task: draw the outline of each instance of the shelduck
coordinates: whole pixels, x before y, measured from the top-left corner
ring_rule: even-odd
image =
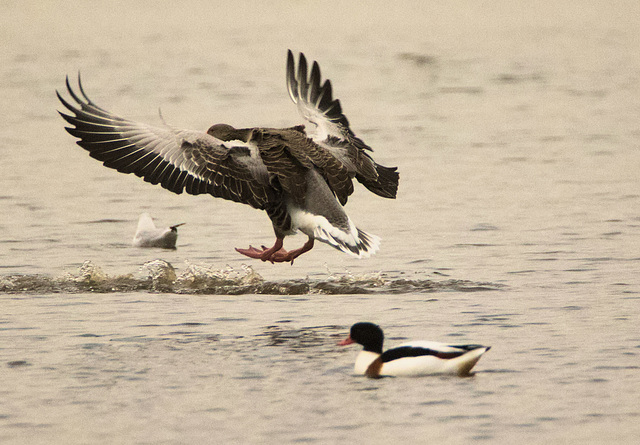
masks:
[[[286,82],[289,95],[304,118],[311,124],[309,132],[303,125],[280,129],[259,127],[237,129],[227,124],[215,124],[206,132],[176,129],[165,125],[157,127],[125,119],[98,106],[87,97],[78,76],[79,94],[71,87],[67,76],[66,87],[73,101],[66,100],[57,92],[59,100],[72,114],[59,113],[72,126],[65,128],[90,155],[108,167],[123,173],[132,173],[153,184],[158,184],[175,193],[206,194],[246,204],[267,212],[277,239],[272,247],[235,249],[247,257],[273,262],[292,262],[300,255],[312,249],[316,239],[357,258],[367,257],[379,250],[380,238],[358,228],[347,215],[343,207],[354,190],[353,183],[354,178],[375,194],[387,198],[396,198],[399,176],[396,167],[385,167],[375,162],[371,156],[372,149],[354,134],[338,100],[332,98],[332,86],[328,79],[322,83],[319,65],[314,61],[309,74],[306,57],[300,52],[297,68],[291,50],[287,53]],[[301,248],[288,251],[283,248],[283,239],[298,230],[309,238]]]
[[[338,344],[343,346],[355,343],[362,345],[363,349],[357,357],[353,372],[373,378],[378,378],[386,376],[420,376],[444,374],[463,376],[468,376],[471,370],[480,358],[490,347],[476,344],[462,345],[450,345],[442,343],[427,341],[419,341],[407,343],[383,352],[384,333],[378,325],[367,322],[358,322],[351,327],[349,336]]]

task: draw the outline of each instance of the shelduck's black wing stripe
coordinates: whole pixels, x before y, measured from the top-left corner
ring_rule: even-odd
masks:
[[[407,346],[403,346],[387,350],[382,354],[381,359],[384,362],[388,362],[402,358],[426,356],[434,356],[443,359],[449,359],[461,356],[468,351],[465,350],[449,352],[443,352],[427,348]]]
[[[267,170],[258,155],[252,155],[250,150],[233,150],[226,147],[225,143],[203,132],[179,130],[168,127],[161,128],[132,121],[118,116],[98,106],[88,98],[78,77],[80,95],[72,88],[67,77],[66,87],[75,104],[71,103],[56,92],[60,101],[72,114],[59,113],[71,126],[65,129],[78,140],[78,144],[106,166],[124,173],[132,173],[153,184],[159,184],[178,195],[184,191],[190,194],[208,193],[214,196],[250,205],[262,210],[275,201],[276,193],[269,184]]]
[[[477,349],[481,348],[485,348],[487,346],[476,344],[469,344],[465,345],[450,345],[450,347],[455,348],[457,348],[465,351],[466,352]]]

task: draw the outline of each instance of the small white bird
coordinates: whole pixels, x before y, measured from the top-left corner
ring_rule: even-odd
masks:
[[[178,237],[177,228],[178,227],[184,224],[184,223],[179,224],[168,227],[157,228],[154,223],[151,217],[147,212],[140,215],[138,223],[137,230],[132,243],[134,247],[158,247],[168,249],[176,249],[175,245]]]
[[[349,337],[339,343],[341,346],[357,343],[364,347],[357,357],[354,368],[355,373],[374,378],[389,376],[419,376],[443,374],[466,376],[484,353],[489,350],[490,346],[474,345],[449,345],[441,343],[428,341],[421,341],[406,343],[383,352],[384,335],[382,329],[373,323],[365,322],[360,322],[352,325]]]

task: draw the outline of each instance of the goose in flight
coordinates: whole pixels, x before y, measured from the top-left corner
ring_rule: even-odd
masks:
[[[286,81],[289,94],[301,114],[310,124],[308,129],[302,125],[286,128],[235,128],[227,124],[214,124],[206,132],[176,129],[169,126],[153,126],[123,118],[96,105],[86,94],[78,74],[78,93],[71,86],[67,76],[66,86],[72,101],[65,98],[56,90],[58,98],[71,114],[59,113],[70,126],[65,128],[90,155],[108,167],[123,173],[132,173],[153,184],[158,184],[175,193],[206,194],[246,204],[267,212],[277,237],[273,247],[235,249],[247,257],[273,262],[292,262],[300,255],[312,249],[315,240],[326,243],[341,251],[359,258],[367,257],[379,250],[380,238],[357,228],[343,208],[353,191],[354,178],[372,192],[384,198],[396,198],[399,176],[396,167],[385,167],[376,163],[371,156],[372,149],[353,133],[337,99],[333,100],[331,81],[322,82],[318,62],[313,62],[310,71],[304,54],[300,53],[297,65],[290,49],[287,56]],[[284,237],[298,232],[304,233],[309,238],[301,248],[288,251],[283,248]]]

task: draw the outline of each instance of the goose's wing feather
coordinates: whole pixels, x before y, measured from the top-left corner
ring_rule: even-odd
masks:
[[[349,125],[348,118],[342,113],[342,109],[339,99],[333,99],[331,82],[327,79],[322,83],[320,69],[318,63],[314,61],[309,75],[307,61],[305,55],[300,52],[297,70],[293,54],[289,49],[287,59],[287,67],[286,72],[287,88],[292,101],[296,104],[301,115],[315,127],[309,133],[315,143],[328,150],[366,187],[372,192],[384,197],[395,198],[397,191],[399,177],[395,167],[385,167],[375,163],[368,153],[373,151],[370,147],[354,134]]]
[[[253,133],[258,142],[262,159],[269,171],[277,175],[283,187],[293,198],[304,202],[307,185],[306,172],[312,169],[318,169],[329,186],[331,191],[342,205],[346,204],[348,198],[353,192],[353,185],[352,176],[346,166],[337,159],[326,149],[313,142],[297,127],[283,129],[263,129]]]
[[[69,93],[75,104],[69,102],[56,92],[60,101],[72,114],[59,113],[72,126],[65,129],[79,139],[77,143],[106,166],[124,173],[132,173],[153,184],[159,184],[178,195],[184,191],[194,195],[204,193],[264,209],[273,198],[274,190],[269,186],[268,171],[255,151],[234,141],[231,145],[202,132],[156,127],[122,118],[98,106],[89,99],[83,90],[79,76],[78,81],[80,95],[73,90],[67,77],[66,84]]]
[[[310,78],[308,74],[308,65],[305,55],[300,53],[297,70],[293,54],[289,49],[287,59],[287,87],[289,94],[302,116],[316,127],[312,135],[315,142],[331,141],[336,139],[344,141],[349,137],[355,137],[350,129],[348,120],[342,112],[340,101],[333,99],[331,81],[327,79],[322,85],[319,65],[313,61]],[[364,142],[360,141],[362,149],[371,150]]]

